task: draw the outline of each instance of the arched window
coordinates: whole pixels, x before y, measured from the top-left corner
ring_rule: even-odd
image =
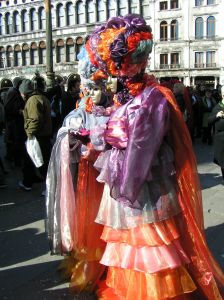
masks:
[[[78,1],[76,4],[77,18],[77,24],[84,24],[85,22],[85,13],[84,6],[82,1]]]
[[[74,19],[74,8],[73,3],[69,2],[68,4],[67,2],[66,9],[67,20],[66,25],[68,26],[73,25],[75,24]]]
[[[34,8],[32,8],[30,12],[30,27],[31,31],[37,30],[38,28],[38,21],[37,14]]]
[[[86,4],[87,8],[87,23],[93,23],[95,22],[95,18],[94,13],[95,9],[94,5],[93,0],[88,0]]]
[[[123,16],[125,16],[127,13],[128,5],[127,0],[119,0],[118,3],[118,15]]]
[[[33,65],[37,65],[39,63],[38,56],[38,50],[37,45],[35,42],[31,44],[31,48],[30,52],[31,58],[30,64]]]
[[[61,39],[57,41],[57,45],[56,56],[56,61],[57,63],[64,62],[64,41]]]
[[[72,38],[68,38],[66,42],[66,62],[73,62],[75,60],[74,53],[74,42]]]
[[[22,66],[22,54],[20,45],[16,45],[14,49],[14,66]]]
[[[210,38],[215,37],[215,17],[211,16],[207,18],[207,37]]]
[[[138,0],[130,0],[130,13],[138,13]]]
[[[2,21],[3,19],[1,13],[0,15],[0,35],[4,34],[3,33],[3,25]]]
[[[62,4],[59,4],[57,7],[57,27],[63,27],[65,25],[64,21],[65,17],[64,13],[64,9]]]
[[[44,7],[40,7],[38,12],[39,22],[39,28],[40,30],[44,30],[46,27],[46,16]]]
[[[6,55],[7,67],[12,67],[13,65],[13,58],[14,60],[13,53],[13,48],[10,46],[8,46],[6,50]]]
[[[107,3],[108,7],[107,10],[108,14],[108,18],[116,16],[116,4],[114,0],[108,0]]]
[[[20,17],[18,12],[17,11],[13,13],[13,21],[14,33],[18,33],[20,30]]]
[[[98,0],[97,3],[97,22],[100,22],[105,21],[106,17],[105,11],[105,7],[104,0]]]
[[[78,58],[77,57],[81,49],[84,42],[82,37],[78,37],[76,40],[75,48],[76,46],[75,50],[76,48],[76,60],[78,60]]]
[[[22,65],[25,66],[30,64],[30,60],[29,62],[30,58],[29,51],[29,46],[26,44],[24,44],[22,48]]]
[[[167,41],[168,37],[168,25],[166,21],[162,21],[160,24],[160,40],[163,41]]]
[[[177,40],[178,38],[178,21],[176,20],[172,20],[171,23],[171,40]]]
[[[44,41],[41,41],[39,45],[39,63],[42,64],[46,64],[46,45]]]
[[[147,0],[142,0],[141,3],[141,12],[143,17],[149,17],[149,1]]]
[[[202,17],[198,17],[195,21],[195,38],[198,39],[202,39],[204,35],[204,31],[203,26],[204,26],[204,22]]]
[[[6,34],[10,34],[12,30],[12,20],[10,14],[11,13],[6,13],[5,18],[5,32]]]
[[[25,32],[29,30],[29,25],[28,14],[26,10],[22,11],[22,31]]]
[[[5,51],[4,47],[0,47],[0,68],[4,68],[5,66]]]

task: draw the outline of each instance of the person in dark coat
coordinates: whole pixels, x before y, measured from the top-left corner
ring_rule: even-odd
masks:
[[[183,115],[185,114],[186,106],[184,99],[184,94],[183,96],[184,90],[184,85],[182,83],[178,82],[179,83],[175,83],[173,87],[173,92],[175,96],[175,98],[179,107],[179,108]]]
[[[78,78],[73,78],[75,79],[71,79],[68,84],[68,89],[62,93],[61,113],[62,121],[63,121],[66,116],[73,110],[76,108],[76,104],[77,102],[80,98],[79,93],[80,95],[80,79]]]
[[[51,110],[50,103],[46,96],[39,91],[34,89],[34,85],[30,80],[26,79],[22,83],[19,89],[23,98],[25,102],[25,105],[23,113],[24,117],[24,126],[26,134],[28,139],[35,137],[39,143],[44,163],[39,169],[38,167],[38,172],[41,176],[42,180],[45,181],[47,172],[48,164],[50,158],[51,146],[51,142],[50,140],[52,132],[51,114]],[[27,151],[24,162],[23,173],[23,181],[19,183],[20,187],[27,191],[31,190],[33,183],[37,182],[37,173],[35,169],[34,165],[29,157]]]
[[[212,96],[212,92],[210,89],[206,89],[205,96],[203,97],[202,98],[199,103],[199,108],[202,119],[202,142],[204,143],[208,143],[210,146],[212,143],[212,123],[211,125],[208,121],[209,116],[216,104],[216,103]]]
[[[215,125],[214,146],[214,162],[218,164],[221,168],[222,176],[224,180],[224,85],[222,88],[222,101],[217,104],[213,109],[211,114],[209,118],[209,123]]]
[[[23,158],[23,152],[24,144],[26,137],[24,129],[24,120],[23,116],[24,102],[19,91],[19,87],[22,82],[21,78],[17,77],[14,81],[14,86],[8,90],[5,101],[4,106],[6,126],[6,137],[7,155],[7,159],[14,162],[16,166],[21,166]]]

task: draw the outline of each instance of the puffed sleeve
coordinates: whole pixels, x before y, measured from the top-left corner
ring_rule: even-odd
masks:
[[[148,174],[152,166],[153,161],[169,128],[169,108],[167,100],[159,90],[155,88],[152,89],[148,88],[143,92],[141,105],[135,114],[133,122],[128,125],[129,138],[127,147],[125,152],[125,156],[122,168],[122,172],[120,189],[121,201],[127,205],[132,206],[136,199],[140,191],[143,184],[147,179]]]

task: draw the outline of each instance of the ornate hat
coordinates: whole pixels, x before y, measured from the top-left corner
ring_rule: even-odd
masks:
[[[132,77],[144,71],[147,64],[148,57],[152,49],[153,44],[152,39],[151,28],[140,15],[130,14],[123,17],[114,17],[109,19],[108,22],[94,30],[86,44],[86,48],[89,54],[90,60],[92,64],[109,75],[120,77]]]

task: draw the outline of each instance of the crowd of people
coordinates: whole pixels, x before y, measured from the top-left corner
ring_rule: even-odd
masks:
[[[5,139],[8,159],[22,167],[23,178],[19,184],[22,189],[30,191],[34,183],[41,181],[46,182],[46,229],[52,254],[62,255],[66,256],[61,266],[62,271],[70,281],[72,290],[76,293],[84,291],[95,291],[100,300],[158,300],[173,299],[178,300],[197,299],[222,300],[220,287],[224,285],[224,275],[210,252],[206,243],[203,221],[202,198],[196,160],[192,145],[195,138],[201,138],[202,142],[212,145],[214,136],[215,161],[221,168],[224,179],[224,87],[218,87],[214,90],[202,85],[193,90],[177,80],[157,80],[153,75],[145,73],[149,55],[153,46],[151,29],[140,15],[131,14],[123,17],[115,17],[110,19],[91,33],[79,54],[79,77],[68,84],[68,89],[65,93],[61,84],[51,90],[45,91],[42,81],[38,78],[33,82],[27,79],[15,81],[15,87],[8,91],[3,102],[5,117]],[[24,145],[26,140],[36,137],[43,157],[43,164],[40,168],[35,167]]]
[[[18,186],[27,191],[32,190],[32,185],[36,182],[45,182],[52,145],[58,130],[61,126],[64,118],[70,111],[74,110],[80,97],[80,77],[78,76],[69,80],[66,92],[65,89],[65,82],[59,83],[57,81],[55,87],[47,90],[44,81],[41,76],[37,75],[33,80],[17,78],[14,79],[13,87],[9,88],[6,92],[2,92],[0,101],[1,105],[1,135],[4,135],[4,139],[6,154],[4,158],[0,157],[0,187],[3,188],[7,187],[7,183],[5,179],[7,171],[5,167],[4,160],[11,163],[11,166],[17,167],[22,170],[22,178]],[[35,136],[39,143],[43,157],[44,165],[37,169],[34,165],[27,152],[25,144],[26,140]]]

